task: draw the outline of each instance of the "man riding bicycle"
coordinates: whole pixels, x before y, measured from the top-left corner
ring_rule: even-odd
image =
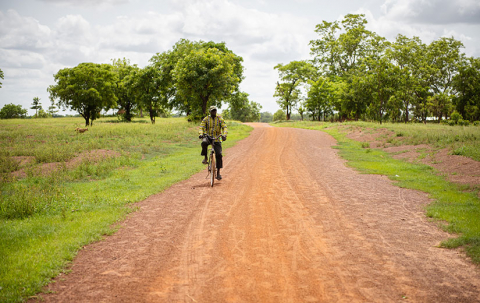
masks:
[[[222,157],[222,147],[221,142],[226,141],[227,137],[227,127],[225,122],[223,118],[217,115],[217,109],[214,105],[209,108],[210,116],[205,117],[202,121],[200,125],[199,132],[199,138],[203,139],[201,144],[202,148],[202,152],[200,154],[204,156],[203,164],[208,164],[207,153],[208,146],[212,143],[206,136],[207,135],[211,137],[216,138],[220,135],[222,140],[218,139],[213,142],[213,145],[215,151],[215,155],[217,172],[216,180],[221,180],[220,170],[223,166]]]

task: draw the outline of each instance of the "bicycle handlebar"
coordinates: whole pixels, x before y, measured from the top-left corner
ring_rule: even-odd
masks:
[[[223,136],[222,134],[216,137],[210,136],[206,134],[204,136],[210,140],[216,140]]]

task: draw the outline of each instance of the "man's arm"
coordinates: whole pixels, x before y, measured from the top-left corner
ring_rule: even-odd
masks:
[[[222,136],[225,141],[226,139],[226,135],[227,137],[228,131],[227,126],[225,121],[222,117],[221,122]]]
[[[204,118],[201,123],[199,127],[199,137],[203,137],[205,135],[206,131],[206,126],[207,122],[206,119],[208,118]]]

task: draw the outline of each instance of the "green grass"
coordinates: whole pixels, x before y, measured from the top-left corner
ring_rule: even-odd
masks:
[[[78,152],[96,149],[113,149],[121,156],[94,163],[87,161],[73,169],[64,168],[52,174],[44,176],[34,171],[39,162],[32,164],[32,171],[27,178],[19,180],[4,178],[0,185],[0,302],[18,302],[36,294],[59,273],[65,270],[68,264],[83,246],[115,231],[115,222],[119,222],[130,212],[135,210],[134,203],[163,190],[203,169],[196,124],[189,123],[184,119],[158,119],[155,125],[144,123],[108,123],[101,119],[86,133],[77,136],[72,129],[82,124],[82,119],[64,118],[64,119],[0,121],[0,139],[10,143],[3,149],[4,155],[42,155],[30,150],[33,145],[27,145],[22,149],[20,142],[26,135],[51,150],[56,148],[68,156],[62,159],[72,159]],[[223,144],[226,149],[248,135],[251,128],[234,122],[229,122],[229,139]],[[69,145],[60,143],[66,139],[79,149],[75,152]],[[41,161],[57,161],[58,158],[48,156]],[[38,142],[41,136],[45,142]]]
[[[426,215],[437,220],[446,231],[458,234],[457,238],[443,241],[440,246],[451,248],[463,247],[476,265],[480,263],[480,200],[475,192],[465,192],[462,186],[449,182],[431,167],[423,164],[416,164],[394,159],[386,152],[376,149],[365,149],[360,142],[346,138],[346,134],[341,127],[364,127],[365,123],[354,123],[340,124],[309,122],[297,122],[295,123],[276,124],[276,126],[293,127],[320,130],[328,133],[336,139],[338,144],[335,148],[339,149],[339,154],[348,161],[348,165],[363,173],[387,175],[398,186],[422,191],[427,193],[435,201],[426,207]],[[460,137],[463,143],[469,142],[471,136],[478,136],[478,131],[460,129],[454,131],[450,131],[451,126],[443,126],[444,130],[438,126],[431,126],[434,130],[429,130],[430,124],[416,129],[425,133],[416,135],[413,132],[415,128],[407,130],[407,126],[401,126],[403,136],[412,138],[423,137],[436,138],[440,136],[441,140],[432,140],[442,146],[447,146],[452,142],[456,142],[456,136]],[[389,127],[397,131],[394,125]]]

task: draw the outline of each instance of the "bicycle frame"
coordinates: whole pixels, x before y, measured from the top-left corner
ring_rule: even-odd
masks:
[[[208,154],[208,158],[207,175],[207,179],[210,175],[210,183],[211,187],[213,187],[216,176],[216,171],[217,171],[215,166],[216,162],[214,146],[215,141],[219,139],[222,135],[220,135],[216,137],[211,137],[213,136],[206,135],[206,137],[209,141],[210,145],[210,150]]]

